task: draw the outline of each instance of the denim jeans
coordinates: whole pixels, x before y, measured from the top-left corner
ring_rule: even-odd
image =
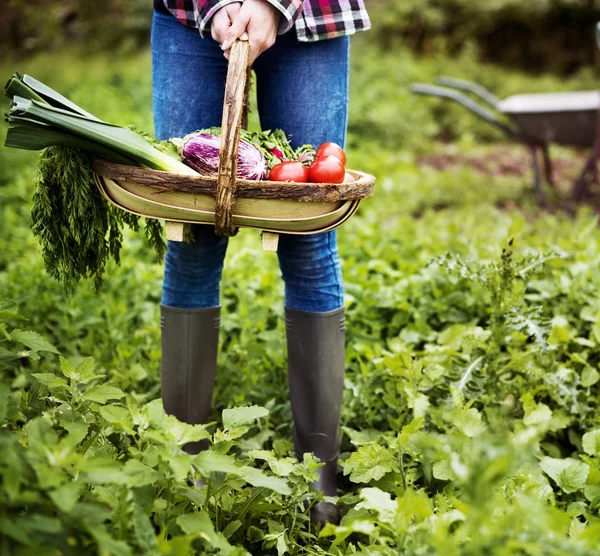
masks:
[[[293,146],[309,143],[316,145],[329,141],[344,145],[347,120],[349,37],[343,37],[311,43],[299,43],[293,31],[278,37],[274,46],[260,56],[254,64],[261,129],[282,129],[289,135]],[[155,135],[160,139],[179,137],[199,129],[221,125],[221,120],[227,64],[218,43],[208,36],[202,39],[197,30],[187,28],[168,15],[154,12],[152,27],[153,104]],[[343,287],[335,231],[310,235],[281,235],[277,254],[285,286],[285,305],[293,309],[314,312],[326,312],[343,306]],[[196,242],[192,243],[168,242],[163,283],[162,304],[180,308],[199,308],[219,305],[219,286],[228,239],[216,236],[211,225],[194,226]]]

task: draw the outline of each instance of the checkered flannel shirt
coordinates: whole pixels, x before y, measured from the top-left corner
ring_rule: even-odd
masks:
[[[298,40],[304,42],[316,41],[346,35],[350,35],[370,28],[370,21],[364,5],[364,0],[267,0],[281,12],[278,34],[282,34],[295,27]],[[163,0],[165,6],[183,25],[198,28],[202,36],[210,30],[210,22],[213,15],[220,9],[230,3],[242,0]]]

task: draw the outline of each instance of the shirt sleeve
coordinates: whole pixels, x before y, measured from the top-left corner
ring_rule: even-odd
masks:
[[[211,19],[216,12],[223,7],[233,2],[243,0],[196,0],[194,4],[195,17],[200,34],[203,38],[205,33],[210,30],[210,23]],[[278,35],[284,34],[291,29],[302,11],[303,0],[266,0],[271,4],[281,13],[281,16],[278,29]]]
[[[282,16],[280,20],[278,31],[278,35],[281,35],[287,32],[293,27],[296,20],[301,15],[303,4],[303,0],[266,0],[279,10]]]
[[[194,2],[194,14],[201,37],[204,38],[204,34],[208,31],[210,34],[210,25],[213,15],[219,10],[229,4],[236,2],[242,2],[242,0],[198,0]]]

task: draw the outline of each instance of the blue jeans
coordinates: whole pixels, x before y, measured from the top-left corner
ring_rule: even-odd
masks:
[[[282,129],[290,136],[293,146],[309,143],[316,145],[329,141],[344,145],[347,120],[349,38],[345,37],[310,43],[299,43],[293,31],[278,37],[274,46],[260,56],[254,64],[261,129]],[[201,39],[197,30],[187,28],[168,15],[154,12],[152,34],[153,103],[155,134],[159,139],[179,137],[199,129],[221,125],[221,120],[227,64],[218,43],[209,37]],[[343,287],[335,231],[302,236],[281,235],[277,254],[285,286],[285,305],[293,309],[314,312],[326,312],[343,306]],[[199,308],[219,305],[219,286],[228,240],[215,234],[211,225],[194,226],[196,242],[192,243],[168,242],[163,283],[162,304],[180,308]]]

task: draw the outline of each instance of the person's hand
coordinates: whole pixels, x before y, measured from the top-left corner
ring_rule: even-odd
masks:
[[[241,6],[241,2],[232,2],[217,11],[212,18],[211,23],[211,37],[221,45],[225,40],[225,38],[233,23],[234,19],[238,16]]]
[[[258,56],[272,46],[275,41],[279,24],[280,12],[266,0],[244,0],[242,6],[225,36],[225,40],[221,45],[226,58],[229,58],[229,51],[233,42],[245,33],[247,34],[250,48],[249,59],[250,66]]]

